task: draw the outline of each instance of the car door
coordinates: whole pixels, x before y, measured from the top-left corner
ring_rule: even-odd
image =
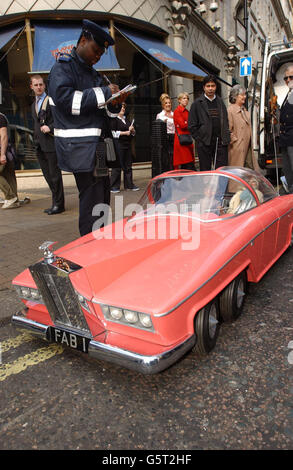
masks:
[[[278,217],[278,231],[276,241],[276,257],[280,256],[284,251],[288,245],[292,235],[293,213],[293,196],[281,196],[275,200],[275,209],[277,213]]]
[[[275,205],[274,200],[262,204],[259,209],[261,213],[260,216],[263,228],[263,239],[261,255],[261,271],[266,271],[274,261],[276,256],[276,243],[278,231],[278,214],[275,209]]]
[[[274,262],[276,258],[277,242],[279,227],[279,216],[277,208],[277,203],[278,197],[272,185],[268,181],[261,177],[255,178],[250,179],[251,188],[257,198],[258,206],[255,210],[258,219],[260,220],[262,228],[262,247],[260,253],[259,267],[260,269],[260,277],[267,271]]]

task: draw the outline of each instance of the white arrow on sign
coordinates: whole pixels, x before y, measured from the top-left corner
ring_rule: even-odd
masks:
[[[249,61],[246,57],[242,62],[242,67],[244,70],[244,74],[247,75],[248,73],[248,68],[252,67],[251,66],[251,64],[250,59]]]

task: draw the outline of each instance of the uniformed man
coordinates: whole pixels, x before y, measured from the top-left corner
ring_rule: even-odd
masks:
[[[113,84],[103,87],[103,79],[99,73],[93,69],[93,65],[100,60],[107,47],[114,44],[114,40],[106,31],[96,24],[87,20],[83,20],[81,34],[76,46],[70,55],[60,55],[50,72],[49,81],[49,94],[54,120],[54,133],[59,169],[73,172],[79,193],[79,229],[82,236],[91,232],[94,224],[99,217],[91,215],[96,204],[110,204],[110,188],[108,170],[100,161],[100,168],[95,166],[97,162],[96,153],[97,145],[107,118],[106,112],[111,117],[119,112],[121,105],[115,106],[111,104],[104,106],[106,100],[119,90],[118,86]],[[122,95],[120,101],[125,101],[125,95]]]
[[[293,193],[293,66],[291,65],[287,67],[284,76],[284,80],[289,89],[289,92],[284,102],[281,107],[280,114],[280,136],[279,141],[282,152],[283,168],[283,172],[285,176],[289,194],[290,193]]]

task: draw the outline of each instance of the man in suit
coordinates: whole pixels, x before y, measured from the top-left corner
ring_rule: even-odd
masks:
[[[291,65],[287,67],[284,76],[284,80],[289,90],[288,94],[281,108],[280,113],[280,135],[279,140],[280,146],[282,150],[283,172],[285,176],[288,188],[288,193],[293,193],[293,66]]]
[[[216,95],[217,85],[217,80],[211,75],[207,75],[203,81],[203,94],[198,97],[193,103],[189,113],[188,128],[196,143],[201,171],[207,171],[214,167],[216,168],[228,165],[228,145],[230,142],[230,135],[227,111],[226,107],[222,99]]]
[[[32,114],[34,122],[34,137],[37,148],[37,155],[41,169],[52,194],[52,206],[49,208],[44,210],[48,215],[52,215],[64,212],[64,193],[62,175],[57,163],[57,157],[56,153],[53,132],[54,134],[54,128],[53,119],[47,95],[45,91],[45,84],[43,78],[39,75],[32,75],[30,82],[30,87],[35,95],[35,99],[32,105]]]

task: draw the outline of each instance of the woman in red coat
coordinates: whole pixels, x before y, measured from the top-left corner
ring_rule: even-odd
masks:
[[[195,170],[194,163],[194,149],[193,144],[186,146],[180,145],[179,140],[177,133],[180,134],[189,134],[188,127],[188,117],[189,111],[185,108],[188,104],[189,100],[189,95],[186,93],[180,93],[178,97],[179,106],[175,109],[173,119],[174,119],[175,129],[174,148],[173,159],[174,169],[188,169]]]

